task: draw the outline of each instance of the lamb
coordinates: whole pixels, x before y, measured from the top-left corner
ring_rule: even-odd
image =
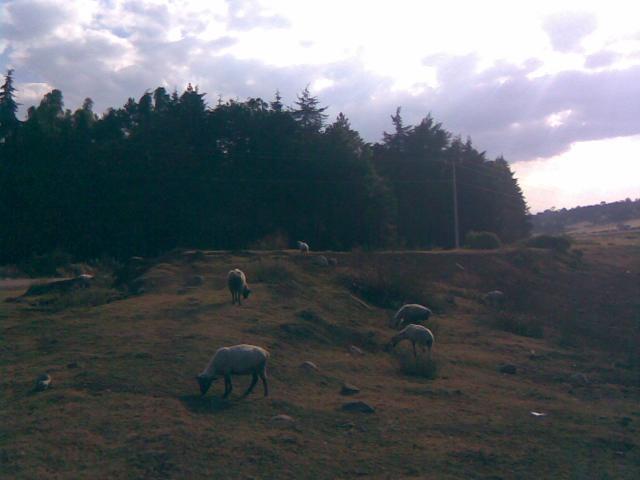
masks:
[[[205,370],[196,377],[202,397],[206,394],[212,383],[219,376],[223,376],[225,381],[225,389],[222,399],[227,398],[233,389],[231,379],[231,375],[252,375],[252,382],[242,397],[243,398],[250,394],[258,381],[258,376],[262,380],[264,388],[264,397],[268,396],[268,389],[266,367],[267,361],[270,355],[268,351],[258,346],[243,344],[227,347],[223,347],[217,350],[211,359]]]
[[[297,243],[299,250],[301,254],[305,254],[309,253],[309,246],[307,243],[300,241],[297,242]]]
[[[483,302],[488,305],[493,307],[497,307],[501,306],[504,302],[506,297],[504,293],[498,290],[494,290],[487,293],[483,296]]]
[[[246,299],[248,298],[251,292],[247,284],[246,277],[242,271],[238,269],[235,269],[228,272],[228,287],[232,295],[232,304],[238,303],[238,305],[241,305],[241,295]]]
[[[434,337],[431,331],[427,328],[420,325],[410,324],[399,333],[391,339],[387,347],[387,351],[395,347],[400,341],[407,340],[412,341],[414,357],[417,362],[416,343],[422,346],[424,352],[426,346],[428,350],[429,359],[431,359],[431,351],[434,341]]]
[[[422,305],[416,304],[406,304],[397,311],[392,320],[392,327],[397,328],[403,327],[404,325],[411,324],[423,323],[428,320],[432,313],[430,309]]]

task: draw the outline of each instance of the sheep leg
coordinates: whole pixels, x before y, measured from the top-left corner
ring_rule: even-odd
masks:
[[[232,388],[231,376],[229,375],[225,375],[225,391],[222,398],[225,399],[231,394],[233,387]]]
[[[417,355],[415,343],[416,342],[412,341],[414,357],[417,361]]]
[[[252,380],[250,385],[243,395],[243,397],[245,397],[249,395],[251,393],[255,386],[258,380],[258,374],[254,372],[252,376]]]
[[[259,373],[259,375],[263,383],[264,391],[264,396],[267,397],[268,395],[268,385],[266,377],[266,373],[263,371]]]

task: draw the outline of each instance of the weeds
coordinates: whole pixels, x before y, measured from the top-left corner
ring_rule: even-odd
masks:
[[[517,315],[517,314],[506,312],[500,312],[493,316],[492,316],[488,323],[490,327],[511,333],[516,335],[534,338],[544,338],[544,329],[541,321],[532,316]]]
[[[413,353],[410,348],[409,350],[398,350],[395,356],[398,362],[398,366],[399,372],[405,375],[419,377],[431,380],[438,378],[439,364],[437,360],[431,359],[428,358],[427,354],[419,351],[417,358],[413,357]],[[420,351],[420,346],[416,348]]]
[[[254,269],[251,276],[252,281],[260,283],[274,284],[281,283],[286,283],[294,280],[294,273],[287,265],[277,260],[270,260],[262,261],[262,259]]]
[[[359,270],[354,276],[346,278],[349,290],[374,306],[391,309],[396,309],[406,303],[420,303],[428,306],[438,312],[443,310],[447,304],[445,296],[439,297],[435,295],[429,298],[415,280],[414,276],[394,269],[384,267],[374,263]]]

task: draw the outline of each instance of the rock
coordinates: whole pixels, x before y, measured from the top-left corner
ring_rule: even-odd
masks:
[[[371,413],[375,413],[375,408],[365,402],[361,401],[356,401],[354,402],[349,402],[342,405],[341,409],[344,411],[352,412]]]
[[[620,417],[619,423],[621,426],[626,427],[630,425],[632,421],[632,418],[630,417],[625,416],[621,418]]]
[[[52,380],[50,375],[45,373],[37,377],[36,382],[35,390],[38,391],[43,391],[51,387],[51,382]]]
[[[190,277],[185,282],[188,287],[191,287],[200,286],[204,284],[204,277],[201,275],[194,275]]]
[[[361,349],[353,345],[350,345],[349,348],[349,352],[354,355],[363,355],[366,353]]]
[[[355,424],[352,422],[345,422],[347,423],[340,424],[339,423],[338,428],[350,429],[355,428]]]
[[[329,265],[329,261],[328,260],[325,256],[321,255],[314,257],[314,263],[317,265],[325,267]]]
[[[206,257],[205,253],[199,250],[190,250],[188,251],[182,252],[182,257],[187,261],[191,262],[204,260]]]
[[[275,425],[284,427],[294,425],[295,421],[291,416],[284,414],[280,414],[275,416],[270,419],[270,422]]]
[[[52,292],[67,292],[79,288],[85,288],[89,287],[94,277],[91,275],[83,274],[73,278],[54,281],[42,284],[36,284],[31,286],[23,296],[33,296],[40,295]]]
[[[512,374],[516,374],[517,372],[517,368],[515,365],[511,364],[506,364],[501,366],[499,370],[501,373]]]
[[[333,266],[337,266],[338,264],[338,259],[333,257],[329,258],[328,257],[328,261],[329,265]]]
[[[317,371],[318,369],[317,365],[313,362],[309,361],[304,361],[300,366],[300,368],[310,371]]]
[[[352,395],[356,394],[360,392],[359,388],[349,383],[344,383],[342,386],[340,393],[343,395]]]
[[[569,378],[570,382],[574,385],[587,385],[590,383],[588,377],[583,373],[574,373]]]

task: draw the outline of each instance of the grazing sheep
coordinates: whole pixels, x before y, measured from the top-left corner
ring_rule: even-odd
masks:
[[[300,241],[298,241],[297,244],[301,254],[305,254],[309,253],[309,246],[307,243]]]
[[[231,375],[252,375],[252,381],[246,392],[242,395],[245,397],[250,394],[257,382],[259,376],[262,380],[264,388],[264,396],[268,396],[268,389],[266,369],[266,364],[270,355],[268,351],[260,347],[246,344],[242,344],[229,347],[225,347],[218,349],[211,359],[208,365],[204,371],[196,377],[200,388],[201,395],[204,396],[210,387],[212,382],[216,380],[218,376],[223,376],[225,380],[225,390],[222,398],[227,398],[232,390]]]
[[[399,333],[391,339],[387,347],[388,351],[393,348],[401,341],[406,340],[412,341],[414,357],[417,361],[416,344],[417,343],[422,346],[424,352],[426,346],[428,350],[429,360],[431,357],[431,351],[434,341],[434,337],[431,331],[427,328],[420,325],[410,324]]]
[[[487,293],[483,296],[483,302],[488,305],[493,307],[497,307],[501,306],[504,302],[506,297],[504,293],[498,290],[494,290]]]
[[[250,296],[251,291],[248,287],[245,274],[239,269],[235,269],[228,272],[228,287],[232,295],[232,304],[238,303],[238,305],[241,305],[241,295],[246,299]]]
[[[422,305],[416,304],[406,304],[397,311],[392,320],[392,327],[396,328],[400,328],[408,324],[424,323],[428,320],[432,313],[430,309]]]

